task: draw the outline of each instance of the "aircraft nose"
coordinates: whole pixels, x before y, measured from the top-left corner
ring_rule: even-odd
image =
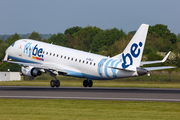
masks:
[[[3,61],[7,61],[8,59],[8,55],[10,47],[8,47],[5,52],[5,56],[3,60]]]
[[[6,49],[5,54],[7,54],[10,49],[10,46]]]

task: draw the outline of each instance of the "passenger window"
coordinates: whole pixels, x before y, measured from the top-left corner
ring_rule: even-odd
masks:
[[[78,61],[81,62],[81,60]]]
[[[68,61],[70,58],[71,57],[68,57]]]
[[[90,62],[90,66],[92,63],[93,62]]]
[[[53,53],[50,53],[50,57],[51,55]]]
[[[73,58],[70,60],[73,61]]]
[[[96,64],[97,63],[94,63],[94,67]]]
[[[88,61],[85,63],[88,64]]]
[[[52,55],[55,56],[55,54]]]
[[[57,53],[57,58],[59,56]]]
[[[83,64],[85,62],[83,59]]]
[[[48,52],[45,54],[48,55]]]
[[[64,56],[64,59],[66,59],[66,56]]]
[[[77,59],[74,60],[77,61]]]

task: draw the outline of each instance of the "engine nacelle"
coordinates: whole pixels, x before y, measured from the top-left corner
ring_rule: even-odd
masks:
[[[34,77],[39,76],[43,73],[41,71],[35,68],[31,67],[22,67],[21,69],[22,73],[20,74],[27,76],[33,76]]]

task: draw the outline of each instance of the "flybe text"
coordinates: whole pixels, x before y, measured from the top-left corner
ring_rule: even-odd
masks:
[[[44,58],[43,53],[43,48],[38,48],[38,44],[34,45],[36,46],[31,46],[32,44],[33,43],[29,42],[24,46],[24,51],[23,51],[26,55],[27,53],[29,58],[30,57],[32,56],[32,58],[37,60],[44,61],[43,56]]]

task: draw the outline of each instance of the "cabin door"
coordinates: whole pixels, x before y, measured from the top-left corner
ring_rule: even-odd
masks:
[[[22,41],[19,45],[18,52],[19,56],[22,56],[24,46],[26,42],[27,41]]]

